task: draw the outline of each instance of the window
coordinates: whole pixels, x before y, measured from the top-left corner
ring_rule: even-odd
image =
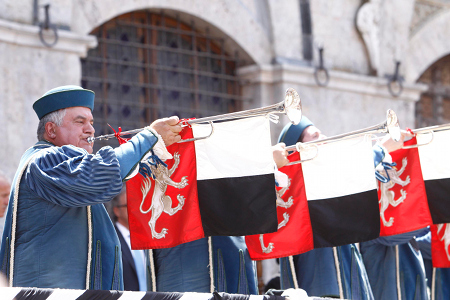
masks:
[[[94,113],[96,136],[113,132],[108,123],[115,129],[121,126],[123,131],[144,127],[156,119],[173,115],[177,115],[181,118],[203,117],[242,110],[242,98],[239,83],[235,73],[236,67],[241,65],[237,54],[231,55],[224,51],[225,39],[195,29],[194,23],[188,25],[182,22],[176,17],[171,17],[148,11],[137,11],[120,16],[100,26],[91,33],[98,37],[98,47],[89,51],[87,58],[82,60],[82,87],[95,91],[96,99]],[[117,146],[117,141],[97,141],[96,149],[105,145]]]
[[[416,104],[416,128],[418,128],[447,123],[450,123],[450,55],[449,55],[442,58],[436,62],[425,71],[419,79],[418,82],[429,84],[429,89],[421,95],[421,99]]]

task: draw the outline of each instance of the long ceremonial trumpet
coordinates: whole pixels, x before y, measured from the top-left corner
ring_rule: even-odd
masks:
[[[389,109],[386,115],[386,120],[382,123],[366,128],[330,137],[323,139],[302,143],[300,142],[295,145],[290,146],[286,147],[286,150],[291,151],[298,150],[304,148],[309,145],[316,145],[325,143],[330,142],[334,142],[345,139],[361,135],[379,133],[389,133],[392,139],[396,141],[399,141],[401,137],[400,129],[397,116],[393,110]]]
[[[432,132],[436,132],[450,129],[450,123],[445,124],[437,125],[421,128],[417,129],[413,129],[412,132],[415,134],[422,134]]]
[[[264,115],[269,115],[275,113],[283,113],[287,115],[291,122],[295,125],[300,122],[302,115],[302,111],[301,100],[296,90],[292,88],[288,88],[286,91],[284,100],[276,104],[260,108],[246,110],[238,112],[230,113],[214,116],[189,120],[186,122],[190,124],[205,123],[210,123],[214,121],[236,119]],[[107,140],[115,137],[115,134],[108,134],[95,137],[89,137],[87,142],[91,143],[97,140]],[[120,132],[120,135],[127,135],[137,133],[145,129],[143,128]]]
[[[418,144],[405,146],[401,147],[404,149],[408,149],[415,148],[426,145],[430,144],[434,139],[434,132],[444,131],[445,130],[449,130],[450,128],[450,123],[445,124],[437,125],[421,128],[411,130],[415,135],[420,134],[427,134],[431,133],[431,137],[429,141],[423,142],[422,144]]]

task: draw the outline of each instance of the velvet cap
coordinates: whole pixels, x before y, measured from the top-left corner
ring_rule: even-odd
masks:
[[[86,107],[93,111],[94,107],[94,102],[95,94],[94,92],[75,85],[65,85],[67,86],[62,86],[52,89],[47,92],[33,104],[33,108],[37,115],[40,120],[46,115],[57,110],[72,107],[78,107],[76,106]]]
[[[306,128],[310,126],[314,126],[314,125],[307,117],[303,116],[302,117],[301,122],[296,125],[289,123],[284,127],[280,134],[278,141],[279,143],[283,142],[288,146],[295,145],[298,141],[301,135]]]

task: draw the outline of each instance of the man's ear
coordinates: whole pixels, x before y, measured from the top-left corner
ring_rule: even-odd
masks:
[[[45,125],[45,132],[50,139],[52,139],[56,138],[56,124],[52,122],[47,122]]]

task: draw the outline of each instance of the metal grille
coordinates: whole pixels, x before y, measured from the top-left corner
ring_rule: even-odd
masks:
[[[97,93],[94,114],[96,135],[112,133],[109,123],[115,129],[120,126],[125,130],[144,127],[159,118],[176,115],[182,118],[203,117],[241,110],[243,100],[235,70],[239,63],[237,54],[231,56],[224,52],[224,38],[210,35],[208,29],[204,34],[197,31],[193,22],[189,26],[178,19],[146,11],[139,11],[120,16],[102,25],[91,33],[98,37],[98,47],[89,51],[87,58],[82,60],[82,86]],[[96,142],[96,150],[107,142]],[[114,146],[118,143],[107,141],[108,145]]]
[[[421,95],[421,99],[416,104],[416,128],[442,124],[446,123],[450,123],[450,55],[445,57],[444,57],[436,62],[424,72],[418,81],[429,85],[429,89]]]

